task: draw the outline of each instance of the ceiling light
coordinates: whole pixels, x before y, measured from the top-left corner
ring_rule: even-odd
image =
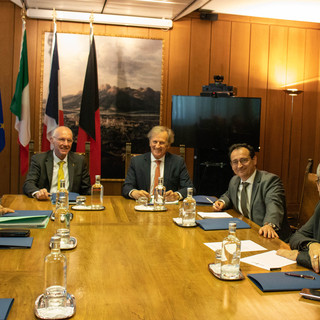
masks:
[[[107,24],[129,26],[144,27],[155,28],[168,29],[172,28],[172,20],[166,19],[149,18],[129,16],[116,15],[98,14],[93,14],[94,23],[101,24]],[[91,13],[80,12],[62,11],[56,11],[56,20],[59,21],[86,22],[90,22]],[[52,10],[34,9],[27,9],[27,17],[37,19],[52,20]]]

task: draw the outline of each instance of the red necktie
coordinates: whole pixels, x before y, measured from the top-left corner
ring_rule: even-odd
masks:
[[[161,160],[157,160],[155,161],[156,163],[155,173],[154,182],[154,188],[158,185],[158,181],[160,176],[160,168]]]

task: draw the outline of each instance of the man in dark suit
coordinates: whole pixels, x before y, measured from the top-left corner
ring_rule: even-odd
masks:
[[[213,211],[220,211],[224,209],[233,208],[256,223],[260,226],[259,234],[267,238],[276,238],[280,237],[283,241],[288,241],[291,234],[291,230],[287,220],[286,211],[285,195],[282,183],[279,177],[271,173],[264,171],[256,170],[257,158],[253,148],[246,144],[235,144],[230,147],[229,154],[232,168],[235,175],[230,181],[227,192],[224,194],[213,204]]]
[[[75,192],[81,194],[90,194],[91,187],[90,182],[90,177],[86,165],[84,157],[70,151],[73,140],[73,135],[71,130],[66,127],[62,126],[55,129],[50,140],[53,146],[53,150],[43,153],[36,154],[32,157],[29,169],[23,188],[24,193],[29,197],[33,197],[39,200],[46,200],[50,199],[50,194],[57,191],[58,187],[58,174],[61,172],[59,168],[61,163],[61,168],[66,187],[71,192]]]
[[[296,260],[299,265],[312,269],[319,274],[320,270],[319,266],[320,264],[320,201],[316,206],[315,211],[311,218],[298,230],[294,233],[290,239],[290,247],[294,250],[279,249],[276,254],[283,256],[292,260]],[[320,165],[318,165],[317,172],[317,187],[320,195]]]
[[[161,126],[154,126],[148,134],[148,135],[151,152],[146,153],[132,158],[128,172],[123,186],[122,193],[124,197],[129,198],[137,199],[142,196],[151,197],[155,186],[154,180],[155,176],[155,172],[157,165],[157,161],[159,161],[160,175],[164,180],[164,185],[166,188],[166,201],[174,201],[182,199],[187,196],[187,187],[194,187],[190,178],[184,161],[180,156],[172,154],[167,151],[174,139],[174,135],[171,129]]]

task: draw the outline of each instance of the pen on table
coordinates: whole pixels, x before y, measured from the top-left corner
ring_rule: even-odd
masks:
[[[293,273],[286,272],[285,275],[290,276],[302,278],[315,280],[315,277],[310,275],[306,275]]]
[[[210,199],[207,197],[206,198],[210,203],[214,204],[214,202]]]

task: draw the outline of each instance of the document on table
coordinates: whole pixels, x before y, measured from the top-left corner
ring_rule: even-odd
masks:
[[[241,258],[240,261],[268,270],[272,269],[281,268],[281,267],[296,263],[297,262],[283,257],[276,254],[276,250],[272,250],[267,252],[255,255],[249,257]]]
[[[242,240],[241,243],[241,252],[258,251],[260,251],[267,250],[267,249],[254,242],[251,240]],[[214,251],[221,249],[222,243],[223,242],[211,242],[209,243],[203,243],[207,246]]]
[[[200,217],[204,219],[209,218],[228,218],[232,217],[231,215],[226,212],[197,212],[197,213]]]

